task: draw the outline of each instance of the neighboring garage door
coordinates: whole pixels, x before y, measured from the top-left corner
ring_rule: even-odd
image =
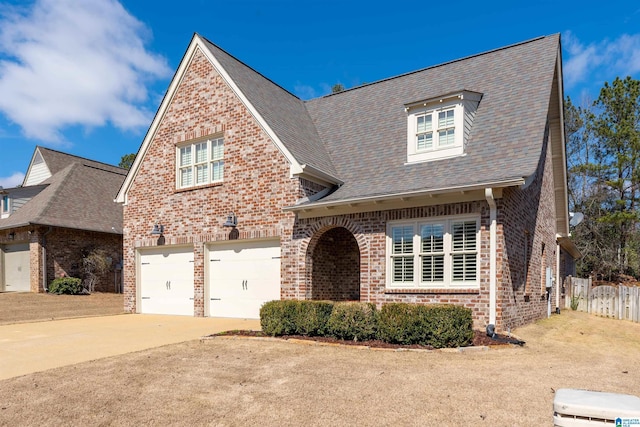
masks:
[[[211,245],[209,253],[210,263],[209,276],[210,316],[215,317],[248,318],[259,318],[259,310],[264,302],[280,299],[280,250],[279,241],[244,241],[230,244],[218,245]]]
[[[17,244],[7,245],[2,248],[2,252],[4,269],[4,273],[3,282],[5,291],[30,292],[30,266],[29,243],[22,244]]]
[[[152,314],[194,315],[194,254],[192,248],[174,248],[166,247],[161,249],[145,250],[140,252],[140,277],[141,313]]]

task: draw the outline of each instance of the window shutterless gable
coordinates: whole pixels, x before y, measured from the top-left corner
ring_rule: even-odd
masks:
[[[224,140],[221,136],[220,138],[214,138],[182,144],[176,147],[177,163],[176,186],[179,189],[205,185],[222,181],[224,176]]]

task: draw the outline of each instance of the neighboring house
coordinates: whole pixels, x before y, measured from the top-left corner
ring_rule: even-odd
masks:
[[[504,330],[546,316],[548,311],[561,306],[561,279],[570,271],[578,252],[569,239],[560,36],[551,35],[304,102],[196,33],[193,38],[161,104],[116,200],[124,204],[125,310],[133,312],[257,318],[261,304],[271,299],[360,300],[380,305],[391,302],[460,304],[472,309],[476,328],[491,323]]]
[[[98,279],[95,290],[114,292],[121,286],[120,274],[122,259],[122,206],[113,201],[126,175],[126,170],[113,166],[63,153],[42,147],[36,147],[22,185],[16,188],[2,189],[0,193],[2,198],[0,224],[0,291],[21,291],[44,292],[54,278],[65,276],[76,277],[80,275],[83,257],[95,249],[104,250],[112,265],[111,270]]]

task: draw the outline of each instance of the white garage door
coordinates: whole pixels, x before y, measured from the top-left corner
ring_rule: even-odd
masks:
[[[209,276],[210,316],[215,317],[248,318],[259,318],[259,310],[264,302],[280,299],[280,250],[279,241],[246,241],[220,245],[211,245],[209,253],[210,263]]]
[[[192,248],[160,248],[156,249],[141,251],[140,258],[140,275],[141,313],[154,314],[194,315],[194,256]]]
[[[17,244],[7,245],[2,249],[3,255],[4,274],[3,281],[5,291],[30,292],[30,266],[29,243]]]

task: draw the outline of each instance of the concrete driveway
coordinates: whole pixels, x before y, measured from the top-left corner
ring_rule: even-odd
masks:
[[[62,320],[43,322],[0,325],[0,380],[49,369],[88,361],[196,339],[206,335],[227,330],[242,329],[260,329],[259,320],[254,320],[151,315],[128,314],[120,315]]]

